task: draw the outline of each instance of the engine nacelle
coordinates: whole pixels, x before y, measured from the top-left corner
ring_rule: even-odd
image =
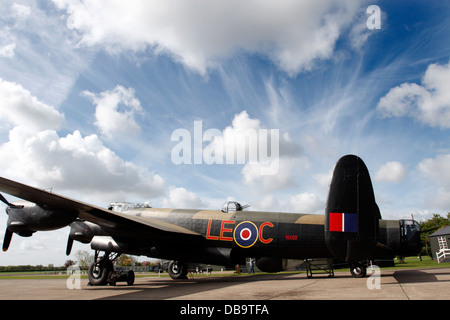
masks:
[[[116,241],[113,237],[109,236],[94,236],[92,239],[91,243],[91,247],[93,250],[97,250],[106,252],[110,252],[123,253],[127,252],[128,248],[129,247],[127,243],[119,242],[121,241]]]
[[[9,231],[16,233],[22,236],[31,236],[34,232],[41,231],[50,231],[62,228],[72,223],[77,218],[77,212],[70,212],[45,209],[33,203],[27,202],[18,202],[11,206],[7,207],[6,211],[9,216],[8,219],[7,227]]]
[[[107,235],[99,225],[90,222],[77,220],[72,223],[71,224],[70,234],[69,235],[71,239],[78,241],[85,244],[90,243],[94,236],[99,235]]]

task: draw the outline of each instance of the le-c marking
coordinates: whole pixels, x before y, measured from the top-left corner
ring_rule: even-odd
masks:
[[[253,246],[258,240],[264,244],[268,244],[272,242],[274,238],[266,238],[263,236],[264,230],[267,227],[273,228],[275,226],[270,222],[265,222],[260,225],[259,228],[252,222],[248,221],[240,222],[238,226],[245,224],[256,226],[252,232],[256,232],[256,236],[254,234],[253,237],[257,240],[247,245],[243,245],[241,239],[242,239],[241,234],[247,235],[252,230],[246,228],[243,233],[241,232],[236,235],[234,231],[236,227],[236,221],[232,220],[220,220],[220,230],[218,235],[211,235],[211,229],[213,222],[215,225],[216,221],[212,219],[208,221],[208,225],[206,235],[206,239],[211,240],[229,241],[233,241],[240,246],[246,248]]]

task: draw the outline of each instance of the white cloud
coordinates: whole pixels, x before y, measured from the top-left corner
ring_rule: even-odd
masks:
[[[418,168],[430,179],[435,182],[444,187],[450,187],[450,154],[442,154],[433,159],[434,158],[429,158],[424,160],[419,164]]]
[[[212,67],[220,59],[240,50],[261,53],[268,57],[284,70],[292,74],[312,68],[316,60],[329,59],[332,55],[337,41],[343,29],[349,26],[360,8],[361,1],[335,1],[329,0],[319,1],[264,1],[254,0],[242,2],[237,0],[223,1],[150,1],[146,0],[118,1],[52,0],[58,8],[67,12],[67,26],[80,33],[80,45],[89,46],[101,45],[113,52],[119,52],[124,50],[141,51],[147,48],[158,54],[168,54],[192,69],[204,74],[208,67]]]
[[[419,163],[418,168],[423,174],[429,185],[436,188],[437,190],[432,196],[428,196],[428,204],[437,208],[448,211],[450,207],[450,192],[447,190],[450,190],[450,154],[443,154],[438,156],[435,158],[428,158]]]
[[[0,118],[8,120],[12,124],[26,127],[28,130],[57,129],[61,126],[64,121],[64,116],[54,108],[40,101],[20,85],[16,83],[5,81],[0,78],[0,105],[2,106],[0,109]]]
[[[332,178],[333,173],[333,169],[326,173],[323,173],[313,174],[313,179],[317,182],[319,186],[328,188],[330,186]]]
[[[22,1],[5,0],[0,2],[0,56],[0,63],[1,77],[6,80],[19,83],[45,103],[57,106],[67,98],[68,93],[81,72],[89,65],[93,57],[93,50],[79,50],[75,48],[75,39],[73,31],[67,29],[66,24],[59,11],[53,9],[51,4],[44,3],[36,0]]]
[[[292,141],[287,133],[280,134],[278,129],[266,129],[262,127],[260,120],[251,118],[245,110],[240,113],[235,115],[231,125],[226,127],[222,132],[214,132],[219,134],[205,147],[206,153],[212,155],[213,160],[218,160],[223,162],[219,164],[245,164],[241,172],[243,180],[246,185],[257,186],[263,190],[268,191],[295,186],[294,177],[304,171],[309,165],[305,157],[302,155],[300,146],[296,143]]]
[[[269,175],[262,174],[266,168],[263,164],[246,164],[242,170],[243,182],[253,188],[255,188],[260,192],[268,192],[281,189],[296,187],[297,185],[295,178],[299,176],[310,167],[308,160],[304,157],[295,158],[281,157],[279,159],[279,169],[277,173]]]
[[[31,133],[21,127],[15,127],[10,133],[8,142],[0,146],[0,153],[5,155],[0,161],[3,174],[15,179],[41,187],[52,187],[56,190],[67,190],[74,191],[85,196],[101,195],[105,198],[116,200],[133,197],[145,198],[158,196],[162,194],[164,187],[164,181],[162,177],[132,163],[122,159],[111,150],[104,146],[95,134],[83,138],[79,131],[61,138],[54,130],[47,130],[36,133]]]
[[[3,57],[10,58],[14,56],[14,51],[16,47],[16,44],[14,43],[8,43],[10,44],[6,44],[1,47],[0,48],[0,57]]]
[[[289,202],[291,210],[295,212],[302,213],[315,213],[319,211],[323,211],[325,204],[321,201],[319,199],[316,194],[310,193],[302,193],[291,197]]]
[[[32,9],[28,6],[16,3],[13,3],[11,7],[11,9],[12,15],[18,19],[24,19],[31,15]]]
[[[423,123],[433,127],[450,128],[450,92],[448,89],[450,86],[450,62],[446,65],[432,64],[428,67],[420,85],[413,83],[404,83],[391,89],[388,94],[381,98],[378,104],[377,109],[380,114],[386,117],[402,117],[406,116],[411,117]]]
[[[43,187],[53,187],[59,190],[71,190],[85,195],[102,194],[108,197],[152,197],[162,195],[164,187],[164,180],[158,175],[124,160],[104,145],[97,135],[83,137],[78,130],[61,138],[55,129],[59,128],[64,120],[64,115],[60,113],[54,108],[41,102],[27,90],[15,83],[0,80],[0,104],[5,107],[0,108],[0,118],[14,127],[9,131],[9,140],[0,146],[0,166],[2,175],[17,179],[23,182]],[[130,91],[124,90],[122,99],[128,105],[137,107],[138,103],[130,93]],[[108,104],[103,101],[99,103]]]
[[[4,20],[14,21],[10,26],[1,24],[3,19],[0,18],[0,58],[12,58],[15,56],[15,52],[17,44],[17,38],[15,34],[18,25],[28,18],[32,11],[30,7],[28,6],[15,3],[9,6],[9,3],[5,2],[0,5],[0,10],[5,17],[9,17]]]
[[[204,208],[205,206],[204,202],[194,193],[183,188],[179,188],[171,187],[169,191],[169,197],[162,200],[163,207],[170,208],[196,209],[200,208]]]
[[[430,206],[433,208],[441,209],[445,212],[449,212],[450,202],[450,192],[449,190],[440,188],[441,189],[438,189],[437,193],[432,196],[429,196],[426,201],[426,205]]]
[[[109,91],[101,92],[99,95],[85,90],[82,94],[91,99],[96,106],[95,116],[96,120],[95,124],[99,129],[102,134],[108,138],[118,137],[124,135],[130,135],[135,136],[140,133],[140,127],[135,120],[135,115],[142,112],[142,108],[139,100],[135,96],[135,91],[131,88],[127,89],[120,85]]]
[[[245,184],[255,187],[264,192],[287,188],[296,186],[295,177],[299,175],[309,167],[309,163],[302,153],[301,147],[296,143],[292,141],[288,133],[286,132],[271,137],[266,150],[273,150],[268,153],[267,159],[259,159],[259,162],[247,162],[241,172]],[[225,141],[242,141],[243,139],[241,135],[249,129],[256,130],[262,129],[259,120],[251,119],[245,111],[235,116],[231,126],[224,129],[224,137]],[[272,141],[273,138],[278,141]],[[271,148],[275,145],[274,149]]]
[[[385,181],[397,183],[401,182],[406,176],[406,170],[402,163],[396,161],[392,161],[385,164],[377,171],[374,177],[375,181]]]
[[[281,211],[282,209],[278,198],[272,194],[270,193],[266,194],[260,199],[258,201],[251,204],[251,208],[248,210],[263,211]]]
[[[0,58],[10,58],[14,57],[15,53],[16,45],[16,39],[15,37],[7,27],[6,28],[0,29]]]

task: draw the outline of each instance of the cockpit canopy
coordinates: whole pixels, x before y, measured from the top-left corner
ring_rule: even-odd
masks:
[[[115,212],[122,212],[133,209],[142,208],[151,208],[151,207],[150,203],[139,203],[121,202],[112,202],[114,203],[110,203],[108,207],[108,210],[111,210]]]
[[[411,220],[399,220],[401,228],[401,240],[403,252],[405,256],[418,254],[421,250],[424,244],[422,243],[420,235],[421,231],[420,225],[417,221]]]
[[[401,229],[401,234],[402,238],[407,240],[417,234],[420,234],[420,225],[417,221],[413,220],[409,220],[403,219],[405,220],[398,220],[400,221]]]
[[[238,211],[242,211],[250,206],[251,205],[246,205],[242,206],[240,203],[233,201],[228,201],[224,203],[222,207],[222,212],[226,213],[230,213]]]

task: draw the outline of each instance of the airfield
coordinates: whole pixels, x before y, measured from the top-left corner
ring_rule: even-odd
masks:
[[[338,271],[333,278],[329,278],[324,274],[315,274],[310,278],[304,273],[256,274],[227,275],[217,272],[207,276],[194,276],[187,280],[174,281],[167,277],[160,277],[153,275],[137,277],[134,286],[128,286],[124,283],[119,283],[115,286],[92,287],[88,285],[88,280],[81,278],[81,289],[68,289],[67,279],[38,279],[30,277],[30,279],[8,279],[7,277],[0,279],[0,300],[181,300],[185,301],[218,300],[238,301],[242,303],[247,300],[257,300],[262,302],[272,300],[450,300],[450,267],[448,268],[420,269],[388,270],[382,270],[378,280],[378,288],[369,289],[371,283],[375,283],[375,277],[357,278],[352,278],[348,272]]]

